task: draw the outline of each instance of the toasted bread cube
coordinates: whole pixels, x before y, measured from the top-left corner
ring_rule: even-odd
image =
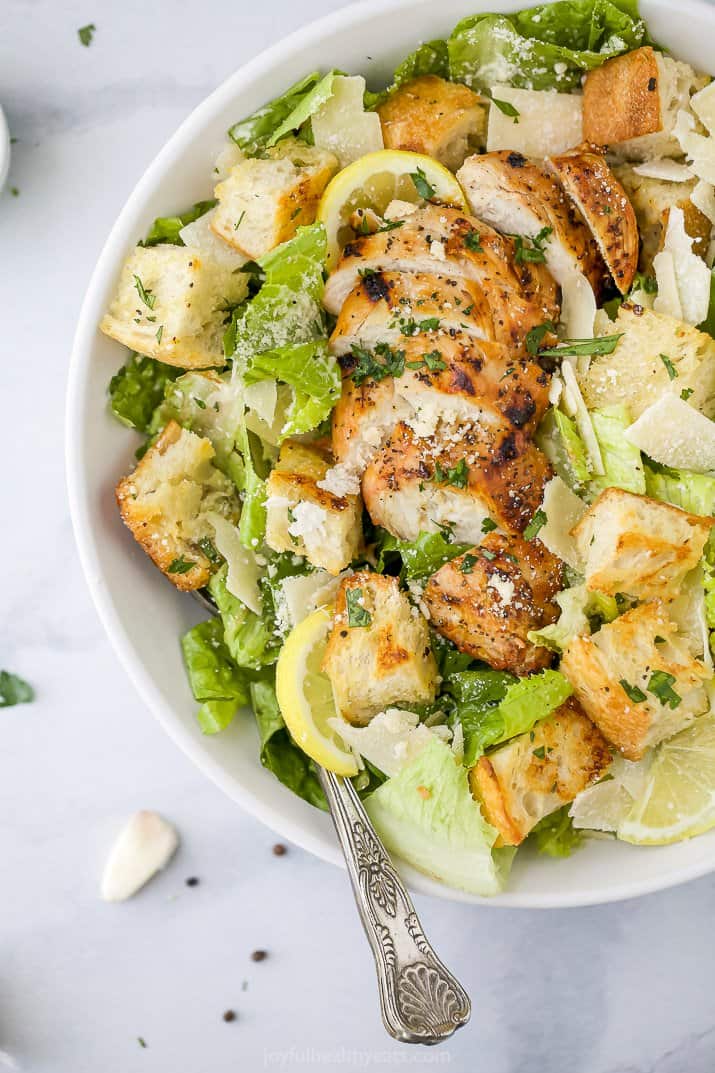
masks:
[[[298,227],[314,223],[319,199],[338,166],[336,157],[331,152],[288,138],[266,152],[265,158],[244,159],[234,166],[226,179],[214,188],[218,203],[211,220],[211,228],[222,239],[251,258],[258,258],[294,236]]]
[[[667,57],[646,46],[614,58],[588,73],[584,82],[583,107],[583,132],[585,141],[598,145],[611,147],[621,159],[638,161],[660,157],[678,157],[682,155],[680,144],[673,134],[678,111],[687,107],[692,92],[704,83],[688,64]]]
[[[152,247],[136,247],[123,266],[116,293],[99,327],[105,334],[142,354],[185,369],[224,366],[223,340],[227,305],[237,303],[245,297],[247,286],[246,276],[192,248],[173,245],[159,245]]]
[[[422,75],[405,83],[392,93],[378,109],[385,148],[413,151],[433,157],[452,170],[459,169],[468,153],[484,146],[487,111],[487,103],[466,86],[448,81],[435,75]]]
[[[357,725],[367,723],[378,712],[402,704],[428,704],[435,699],[438,673],[426,620],[411,604],[394,577],[362,571],[343,579],[338,591],[335,618],[324,657],[323,670],[330,678],[337,708],[347,721]]]
[[[690,200],[697,184],[696,177],[684,182],[679,182],[639,175],[629,163],[615,167],[615,173],[626,191],[635,212],[641,239],[639,266],[642,272],[654,275],[653,259],[663,247],[670,212],[674,207],[683,210],[685,230],[693,240],[693,252],[704,259],[707,255],[712,227],[711,220]]]
[[[646,309],[641,306],[626,303],[620,307],[615,324],[610,321],[600,334],[623,333],[614,351],[608,355],[594,356],[586,372],[578,374],[579,384],[588,409],[597,409],[625,403],[634,421],[665,393],[680,395],[689,389],[688,404],[708,417],[715,417],[715,340],[708,334],[675,318]],[[673,378],[661,354],[668,358],[677,374]]]
[[[695,717],[708,709],[709,704],[704,684],[712,675],[706,665],[692,656],[686,638],[677,637],[677,627],[669,618],[667,608],[661,601],[650,601],[632,609],[590,636],[580,636],[571,641],[562,655],[560,670],[571,682],[577,699],[587,714],[607,738],[629,760],[639,760],[647,749],[689,725]]]
[[[560,613],[554,598],[562,586],[561,562],[537,540],[529,541],[492,532],[477,547],[445,564],[430,578],[424,592],[424,598],[433,626],[456,645],[459,650],[486,661],[495,669],[509,670],[521,676],[542,668],[551,663],[551,653],[544,648],[532,645],[527,638],[528,632],[555,622]]]
[[[697,566],[715,520],[694,515],[671,505],[613,487],[603,491],[583,516],[573,531],[579,553],[584,563],[586,585],[589,590],[614,595],[620,592],[643,599],[675,597],[685,575]]]
[[[473,796],[480,801],[485,819],[500,832],[497,845],[519,845],[538,822],[575,798],[577,794],[606,773],[612,761],[611,754],[603,735],[570,697],[552,716],[536,724],[532,731],[520,735],[481,758],[468,775]]]
[[[266,544],[277,552],[290,551],[304,556],[315,566],[336,576],[357,556],[361,538],[361,498],[357,495],[338,496],[320,486],[332,464],[330,454],[315,444],[307,444],[296,441],[286,441],[281,447],[278,462],[268,477]]]
[[[201,540],[214,538],[214,529],[209,519],[211,515],[218,515],[234,523],[238,522],[240,506],[234,485],[213,465],[214,449],[210,441],[182,428],[174,421],[170,421],[130,475],[120,481],[116,489],[116,499],[123,519],[137,541],[158,567],[179,590],[187,591],[206,586],[212,571],[211,563],[199,546]]]

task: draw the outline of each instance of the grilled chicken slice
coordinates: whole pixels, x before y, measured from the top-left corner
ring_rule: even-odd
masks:
[[[554,279],[562,286],[573,273],[583,273],[596,294],[600,293],[606,272],[597,244],[580,215],[555,178],[539,163],[528,159],[518,152],[501,151],[468,157],[457,175],[466,194],[472,213],[501,232],[521,237],[526,258],[534,255],[531,244],[546,229],[550,229],[539,242],[547,266]]]
[[[362,484],[364,502],[373,522],[402,539],[415,540],[421,531],[433,532],[444,526],[450,526],[457,541],[476,543],[481,539],[485,518],[513,534],[523,531],[542,501],[544,487],[551,475],[549,463],[543,454],[523,432],[485,427],[482,423],[448,428],[440,427],[433,436],[419,439],[405,423],[400,423],[383,449],[379,451],[364,473]]]
[[[519,537],[492,532],[477,547],[441,567],[428,581],[423,597],[433,626],[461,651],[488,662],[494,668],[524,675],[548,666],[552,656],[546,649],[532,645],[527,638],[528,632],[552,623],[558,618],[559,610],[554,598],[562,586],[561,563],[536,539],[529,542]]]
[[[360,355],[352,353],[339,359],[344,373],[343,390],[333,414],[332,443],[336,460],[360,471],[390,435],[398,422],[404,421],[420,436],[432,435],[438,424],[478,423],[495,429],[512,427],[526,431],[534,430],[548,407],[549,375],[531,360],[512,358],[508,349],[497,343],[438,335],[430,332],[403,339],[398,353],[403,354],[405,367],[402,375],[362,379],[358,376]]]
[[[337,355],[348,353],[354,344],[371,349],[378,342],[400,344],[406,337],[418,333],[420,325],[439,319],[438,331],[441,336],[464,334],[478,339],[497,341],[517,348],[523,345],[523,324],[529,313],[528,303],[514,295],[508,302],[501,302],[472,281],[441,274],[386,272],[377,271],[361,277],[342,305],[331,339],[331,351]]]
[[[635,212],[623,187],[612,172],[603,155],[584,147],[548,159],[545,164],[557,177],[560,183],[583,217],[598,245],[600,252],[619,291],[625,294],[630,290],[638,265],[639,235]]]
[[[554,320],[558,316],[557,293],[553,280],[542,264],[515,264],[515,246],[511,240],[500,235],[486,224],[450,207],[427,204],[404,219],[402,226],[394,230],[361,235],[346,245],[337,267],[327,281],[323,299],[326,310],[336,315],[362,275],[372,272],[445,273],[453,278],[470,280],[480,285],[493,303],[506,304],[516,295],[530,304],[525,314],[524,334],[532,327],[546,320]]]

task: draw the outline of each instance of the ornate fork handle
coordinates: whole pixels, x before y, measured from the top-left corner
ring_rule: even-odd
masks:
[[[371,823],[354,788],[349,781],[320,768],[319,774],[345,858],[360,917],[375,959],[383,1023],[390,1035],[401,1042],[435,1044],[446,1038],[468,1021],[471,1011],[470,1001],[463,988],[437,957],[422,930],[412,902]]]

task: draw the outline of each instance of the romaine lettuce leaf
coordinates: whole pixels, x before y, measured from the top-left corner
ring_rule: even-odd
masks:
[[[156,218],[145,239],[139,244],[148,247],[162,243],[175,244],[181,246],[185,245],[179,233],[186,226],[202,216],[217,204],[216,199],[196,202],[190,209],[174,216]]]
[[[710,294],[707,318],[698,326],[700,330],[709,334],[715,339],[715,267],[711,271]]]
[[[547,412],[538,429],[536,439],[537,444],[546,455],[555,471],[568,485],[574,491],[579,492],[587,484],[591,475],[587,452],[583,441],[573,420],[557,408],[551,407]]]
[[[282,718],[276,697],[273,677],[266,676],[250,685],[251,702],[257,722],[260,738],[260,758],[262,765],[273,773],[279,781],[296,794],[316,807],[327,810],[327,804],[311,761],[293,741]]]
[[[415,541],[400,540],[384,530],[378,529],[376,533],[376,550],[378,554],[377,568],[378,572],[385,572],[388,566],[397,566],[401,560],[401,577],[406,581],[418,581],[428,578],[447,562],[466,552],[472,545],[449,542],[442,531],[433,533],[421,532]]]
[[[562,612],[556,623],[528,633],[527,637],[532,644],[542,646],[556,652],[561,652],[575,636],[589,635],[592,631],[592,624],[614,621],[618,614],[618,608],[615,598],[601,593],[589,591],[583,583],[564,590],[555,597]]]
[[[321,81],[320,72],[313,72],[289,87],[284,93],[270,101],[249,116],[233,125],[228,132],[229,137],[249,156],[255,156],[270,145],[274,134],[288,118],[316,88]]]
[[[557,89],[565,93],[579,89],[583,73],[602,64],[607,59],[647,43],[645,24],[637,17],[636,4],[627,0],[561,0],[556,3],[530,8],[508,15],[491,14],[471,16],[462,20],[453,31],[448,41],[451,78],[477,89],[486,89],[499,82],[527,89]]]
[[[332,69],[311,89],[297,102],[291,111],[273,132],[266,143],[268,147],[275,145],[281,138],[293,132],[298,132],[316,111],[332,96],[334,77],[341,72]],[[312,136],[306,139],[312,141]]]
[[[275,379],[287,384],[293,389],[293,400],[286,415],[286,421],[280,433],[281,439],[307,432],[315,428],[329,416],[341,394],[341,375],[337,360],[329,353],[327,340],[319,339],[312,342],[284,346],[254,356],[248,360],[243,376],[245,384],[251,384],[267,379]]]
[[[133,352],[123,367],[111,378],[108,388],[111,412],[122,423],[143,433],[149,433],[154,412],[163,400],[166,387],[179,376],[182,370],[162,363],[151,358]]]
[[[203,733],[214,733],[228,726],[241,706],[247,704],[249,693],[247,683],[243,674],[233,662],[224,640],[223,625],[219,619],[212,618],[189,630],[182,638],[182,650],[193,695],[202,705],[198,717]]]
[[[529,840],[535,843],[539,853],[558,858],[564,858],[570,856],[572,852],[580,847],[583,842],[583,834],[573,826],[573,822],[569,815],[569,805],[567,804],[550,815],[545,817],[535,825],[529,836]]]
[[[244,404],[240,383],[232,381],[230,374],[217,375],[213,373],[197,372],[188,372],[166,385],[164,400],[155,412],[149,431],[153,433],[164,427],[169,420],[175,420],[184,428],[210,440],[216,453],[215,464],[242,489],[244,484],[244,468],[241,456],[237,454],[237,431],[243,419]]]
[[[447,79],[449,78],[449,54],[446,40],[435,39],[421,44],[400,63],[394,72],[392,82],[388,88],[378,93],[366,91],[364,101],[366,109],[374,109],[384,102],[395,89],[414,78],[425,75],[434,75]]]
[[[591,411],[591,420],[600,450],[605,472],[603,476],[594,476],[591,486],[595,493],[609,487],[616,487],[638,494],[645,494],[646,484],[641,454],[638,448],[627,440],[623,433],[632,422],[627,408],[622,404]]]
[[[691,513],[703,516],[715,516],[715,477],[672,468],[647,460],[645,468],[646,492],[649,497],[669,503]]]
[[[208,588],[218,608],[223,626],[223,640],[234,662],[240,667],[257,670],[276,661],[280,648],[280,642],[275,632],[275,624],[271,616],[255,614],[236,597],[229,592],[226,584],[227,572],[225,565],[211,578]]]

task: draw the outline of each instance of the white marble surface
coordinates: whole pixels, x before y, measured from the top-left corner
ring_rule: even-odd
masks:
[[[0,524],[0,664],[27,676],[37,688],[37,703],[3,711],[0,717],[0,1048],[30,1073],[223,1073],[278,1068],[324,1069],[439,1066],[457,1073],[707,1073],[715,1069],[715,930],[712,926],[715,876],[659,896],[603,908],[543,913],[483,910],[418,898],[424,925],[474,997],[473,1023],[439,1050],[410,1050],[389,1042],[380,1026],[369,958],[342,873],[293,849],[282,859],[271,855],[272,833],[240,812],[179,754],[138,700],[102,633],[80,574],[67,511],[62,457],[63,397],[69,347],[81,297],[103,237],[138,176],[187,111],[223,78],[277,35],[337,6],[333,0],[235,1],[4,0],[0,6],[0,97],[16,139],[10,181],[20,195],[0,194],[2,520]],[[184,843],[172,866],[132,902],[107,906],[98,899],[98,880],[107,846],[126,816],[139,807],[156,807],[178,824]],[[75,30],[91,20],[98,26],[92,48],[81,48]],[[256,946],[269,950],[268,960],[256,965],[248,955]],[[235,1024],[222,1023],[225,1008],[239,1012]],[[202,880],[194,889],[183,884],[192,873]]]

